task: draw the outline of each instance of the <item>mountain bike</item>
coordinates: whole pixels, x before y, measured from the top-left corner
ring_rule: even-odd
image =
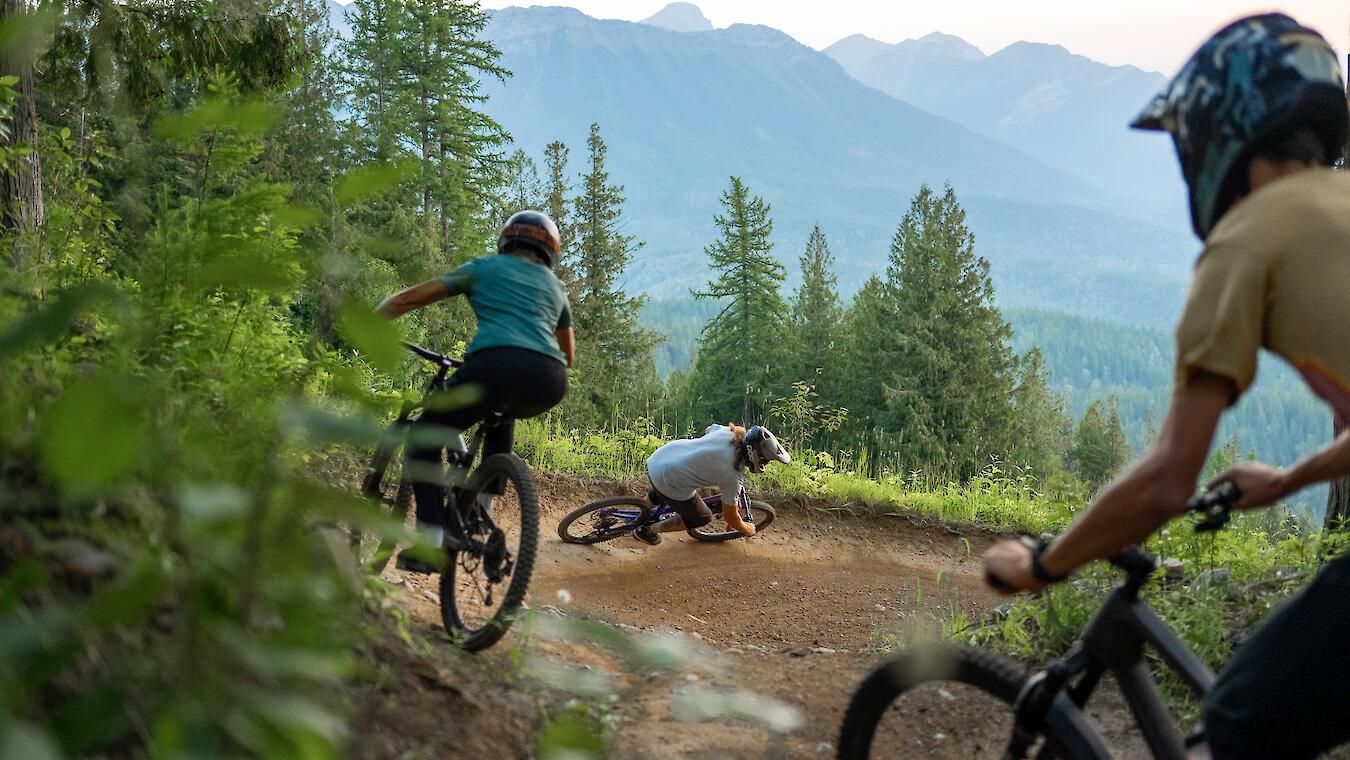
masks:
[[[1106,743],[1086,718],[1085,707],[1104,674],[1112,674],[1154,758],[1184,760],[1187,741],[1166,708],[1145,659],[1145,646],[1151,647],[1200,700],[1213,688],[1214,677],[1138,595],[1157,567],[1156,559],[1138,547],[1131,547],[1109,560],[1126,575],[1066,655],[1033,675],[1013,660],[976,648],[953,645],[932,645],[907,649],[873,670],[862,682],[849,703],[839,735],[837,757],[841,760],[888,756],[881,749],[898,747],[895,757],[942,754],[946,757],[1061,758],[1065,760],[1103,760],[1112,757]],[[1215,531],[1226,525],[1240,493],[1229,483],[1192,500],[1187,511],[1198,515],[1195,528],[1199,532]],[[933,723],[941,717],[954,717],[956,724],[972,728],[955,737],[933,729]],[[990,716],[1001,716],[1003,721],[991,723]]]
[[[445,491],[449,496],[444,546],[448,562],[439,579],[441,618],[449,635],[463,648],[472,652],[487,648],[502,638],[513,621],[524,598],[533,568],[538,534],[538,492],[527,465],[513,453],[501,453],[479,458],[484,437],[492,428],[510,423],[510,418],[497,412],[478,426],[466,446],[462,435],[449,436],[442,444],[446,452]],[[362,481],[362,494],[391,515],[406,520],[415,511],[413,481],[404,455],[411,426],[424,404],[407,401],[378,444]],[[396,541],[371,537],[353,529],[351,539],[359,561],[369,572],[380,574],[395,553]],[[464,362],[406,342],[410,351],[439,367],[425,388],[423,401],[444,386],[447,374]]]
[[[575,510],[564,517],[558,527],[558,535],[565,542],[579,544],[595,544],[614,539],[647,525],[657,523],[675,512],[669,505],[654,507],[645,498],[621,496],[593,502]],[[726,526],[721,512],[722,494],[717,494],[701,499],[713,513],[713,520],[705,526],[687,529],[688,534],[699,541],[718,542],[742,538],[743,534]],[[737,497],[742,519],[754,525],[757,532],[771,524],[777,515],[772,507],[764,502],[750,500],[743,484]]]

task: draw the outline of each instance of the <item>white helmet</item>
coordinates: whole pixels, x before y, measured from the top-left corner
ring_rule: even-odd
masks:
[[[745,435],[744,442],[746,457],[751,471],[757,473],[762,472],[766,464],[771,461],[777,461],[785,464],[790,462],[790,456],[774,435],[765,427],[757,425],[749,429]]]

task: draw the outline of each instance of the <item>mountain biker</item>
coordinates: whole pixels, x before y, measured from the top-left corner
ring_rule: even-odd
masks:
[[[790,463],[790,456],[772,433],[763,426],[754,426],[749,430],[730,422],[727,426],[712,424],[700,438],[674,440],[662,446],[648,458],[647,465],[651,489],[646,500],[653,506],[669,505],[675,512],[659,522],[637,529],[632,535],[653,546],[661,542],[659,533],[685,530],[705,526],[712,520],[712,512],[697,494],[699,488],[717,487],[721,492],[723,517],[728,526],[748,537],[756,534],[754,525],[743,520],[738,505],[744,469],[759,474],[770,461]]]
[[[415,572],[438,572],[444,561],[442,547],[447,519],[442,460],[443,443],[497,411],[513,419],[533,418],[561,402],[567,390],[567,369],[573,365],[575,346],[569,305],[564,287],[553,272],[562,248],[557,226],[546,214],[527,210],[513,215],[499,232],[497,254],[478,258],[446,274],[390,295],[376,310],[391,319],[452,296],[466,295],[479,323],[469,345],[462,365],[446,382],[444,392],[432,397],[409,435],[408,457],[414,483],[417,529],[424,545],[410,547],[399,554],[398,568]],[[483,456],[511,451],[514,429],[507,425],[489,431],[483,442]]]
[[[1014,590],[1036,591],[1081,567],[1141,541],[1183,510],[1209,452],[1218,419],[1254,381],[1258,350],[1265,347],[1294,366],[1343,423],[1350,417],[1350,174],[1327,168],[1345,146],[1350,119],[1337,56],[1319,34],[1278,13],[1242,18],[1219,31],[1203,45],[1132,126],[1171,133],[1188,187],[1193,227],[1204,243],[1177,332],[1176,385],[1162,431],[1140,460],[1099,493],[1093,505],[1055,542],[1032,549],[1009,540],[991,547],[985,557],[988,574]],[[1192,758],[1310,758],[1350,738],[1350,650],[1341,639],[1350,627],[1350,557],[1325,565],[1311,585],[1270,616],[1238,649],[1207,700],[1204,716],[1208,744],[1192,750]],[[1259,507],[1316,480],[1350,472],[1350,440],[1345,436],[1287,472],[1250,464],[1224,474],[1244,492],[1238,507]]]

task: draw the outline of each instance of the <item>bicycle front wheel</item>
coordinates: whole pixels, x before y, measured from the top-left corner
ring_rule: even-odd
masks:
[[[486,457],[474,472],[467,487],[456,492],[446,542],[448,563],[441,576],[440,593],[442,620],[452,639],[469,652],[485,649],[502,638],[517,615],[528,586],[533,567],[538,535],[538,500],[536,487],[525,463],[514,454],[505,453]]]
[[[713,520],[706,525],[688,530],[689,535],[698,540],[708,542],[719,542],[743,538],[743,534],[727,526],[720,510],[715,510],[713,514]],[[755,527],[757,533],[772,523],[776,516],[774,509],[766,503],[761,501],[750,501],[751,522]]]
[[[837,745],[838,760],[867,760],[871,758],[1003,758],[1013,735],[1014,714],[1011,708],[1029,678],[1017,662],[979,649],[946,645],[910,648],[873,670],[862,682],[847,707]],[[1044,741],[1038,738],[1027,756],[1036,756]]]
[[[650,518],[650,507],[644,499],[624,496],[596,501],[572,511],[563,518],[558,527],[558,534],[563,542],[578,544],[594,544],[610,540],[626,534],[646,523]]]

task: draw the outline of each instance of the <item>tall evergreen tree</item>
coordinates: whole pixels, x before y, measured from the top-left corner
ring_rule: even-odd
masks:
[[[356,0],[349,16],[353,35],[343,43],[344,79],[354,107],[354,142],[367,163],[383,166],[403,158],[417,166],[408,194],[372,210],[371,221],[383,224],[392,240],[416,240],[416,259],[400,263],[415,276],[425,276],[479,253],[494,233],[493,198],[504,176],[502,149],[508,139],[503,129],[480,110],[485,98],[479,87],[482,77],[505,78],[509,73],[498,64],[499,51],[480,35],[489,17],[476,3],[408,3],[397,0]],[[407,209],[416,209],[411,219]]]
[[[1018,382],[1013,394],[1014,411],[1015,415],[1010,456],[1013,463],[1029,467],[1035,477],[1044,478],[1063,469],[1068,453],[1073,425],[1065,400],[1050,388],[1048,372],[1040,348],[1033,347],[1021,360]]]
[[[290,183],[296,200],[315,205],[329,200],[333,175],[341,170],[337,124],[332,105],[340,98],[332,51],[337,38],[331,26],[327,0],[280,0],[280,7],[291,16],[296,32],[295,42],[298,54],[292,84],[274,97],[278,120],[262,160],[271,179]]]
[[[1007,456],[1011,442],[1016,358],[1008,344],[1012,331],[996,307],[988,262],[975,254],[973,236],[965,224],[965,215],[950,185],[940,197],[924,185],[913,200],[894,237],[881,306],[886,323],[876,335],[860,336],[864,351],[874,352],[872,369],[857,380],[884,389],[884,408],[871,412],[875,422],[901,441],[901,452],[909,464],[946,476],[968,479],[995,458]],[[869,358],[854,351],[859,367]]]
[[[496,214],[499,222],[503,223],[517,212],[529,209],[540,209],[545,199],[543,187],[535,161],[524,150],[518,149],[508,157],[504,170],[504,183],[500,194],[499,208]]]
[[[574,285],[574,276],[573,272],[576,247],[575,237],[572,233],[568,203],[572,189],[566,174],[569,155],[569,150],[565,144],[560,141],[553,141],[545,149],[544,210],[553,220],[559,229],[563,250],[557,273],[559,277],[571,292]]]
[[[715,420],[758,420],[766,416],[772,400],[785,394],[791,381],[787,343],[789,332],[788,309],[779,291],[785,279],[784,268],[772,255],[770,206],[760,197],[752,195],[748,187],[734,175],[721,199],[723,211],[714,218],[721,237],[705,248],[714,277],[705,291],[693,293],[698,299],[716,299],[726,305],[704,328],[690,379],[690,391],[697,412]]]
[[[1117,402],[1114,396],[1108,404],[1099,400],[1092,403],[1085,411],[1074,433],[1072,448],[1070,454],[1080,478],[1094,490],[1105,484],[1125,465],[1132,453],[1125,438],[1118,411]]]
[[[851,413],[845,428],[861,438],[875,451],[880,447],[880,438],[886,434],[878,415],[885,409],[887,398],[885,379],[878,368],[888,366],[894,359],[895,304],[885,282],[873,273],[855,295],[843,319],[838,395],[839,400]]]
[[[830,398],[834,388],[833,380],[838,374],[838,344],[843,312],[837,288],[837,279],[833,269],[835,261],[823,232],[818,225],[813,228],[801,261],[802,282],[792,302],[793,350],[797,353],[794,379],[811,381],[826,398]]]
[[[645,404],[660,391],[651,352],[657,337],[639,326],[637,318],[645,299],[627,295],[620,280],[632,256],[642,243],[621,232],[623,187],[611,183],[606,166],[607,149],[597,125],[592,125],[588,141],[589,169],[580,180],[580,193],[572,200],[570,232],[574,235],[573,273],[571,286],[572,308],[578,346],[578,364],[573,392],[569,396],[566,412],[575,421],[598,425],[609,421],[614,414],[633,414],[646,411]]]

